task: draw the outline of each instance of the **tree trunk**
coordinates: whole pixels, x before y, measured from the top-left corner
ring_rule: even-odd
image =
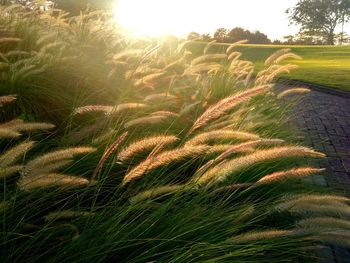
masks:
[[[334,42],[335,34],[334,36],[334,31],[330,32],[327,34],[327,43],[328,45],[332,45],[336,44]]]

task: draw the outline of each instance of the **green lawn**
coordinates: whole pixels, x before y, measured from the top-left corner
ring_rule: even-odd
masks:
[[[299,80],[327,86],[350,91],[350,46],[341,47],[327,46],[292,46],[270,45],[253,45],[247,44],[236,48],[243,53],[243,58],[256,62],[257,69],[261,68],[264,60],[275,51],[284,48],[290,48],[295,53],[304,59],[290,62],[300,66],[300,68],[285,76],[291,79]],[[216,47],[219,52],[224,51],[228,44],[217,44]]]

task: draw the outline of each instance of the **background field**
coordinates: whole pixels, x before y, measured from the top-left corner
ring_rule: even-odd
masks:
[[[243,53],[242,58],[255,62],[258,70],[260,69],[265,59],[274,52],[280,49],[289,48],[295,53],[303,58],[302,60],[291,62],[300,66],[300,67],[288,75],[281,75],[285,78],[313,83],[350,91],[350,47],[348,46],[339,47],[329,46],[291,46],[269,45],[259,45],[247,44],[236,48]],[[195,53],[199,52],[206,43],[199,43],[194,46],[190,47],[191,51]],[[213,48],[217,52],[224,52],[229,44],[218,44]]]

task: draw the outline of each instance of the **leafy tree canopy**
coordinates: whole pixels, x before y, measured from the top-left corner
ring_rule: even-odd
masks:
[[[291,8],[286,11],[292,24],[296,24],[301,26],[300,33],[306,34],[310,36],[322,37],[327,44],[333,45],[335,41],[335,31],[337,26],[348,21],[350,17],[350,0],[300,0],[295,7]]]

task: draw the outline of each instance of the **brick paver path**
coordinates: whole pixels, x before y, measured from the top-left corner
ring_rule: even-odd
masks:
[[[316,150],[327,154],[327,158],[319,162],[320,166],[327,169],[325,177],[327,185],[338,190],[344,191],[344,193],[350,195],[350,97],[345,97],[341,94],[330,94],[316,90],[312,90],[309,94],[304,95],[296,104],[292,106],[291,122],[299,128],[302,136],[302,141]],[[322,184],[322,181],[316,179],[315,183]]]
[[[305,144],[327,155],[325,159],[311,164],[326,168],[325,176],[319,175],[311,178],[314,184],[328,186],[333,189],[340,191],[346,195],[350,196],[350,94],[332,92],[333,94],[328,93],[326,89],[314,89],[308,94],[304,95],[290,108],[290,123],[300,131],[301,141]],[[339,247],[333,247],[327,251],[323,251],[324,256],[328,256],[328,259],[321,260],[322,263],[341,263],[350,262],[350,254],[349,250]],[[281,85],[277,88],[283,90],[293,87],[291,86]]]

